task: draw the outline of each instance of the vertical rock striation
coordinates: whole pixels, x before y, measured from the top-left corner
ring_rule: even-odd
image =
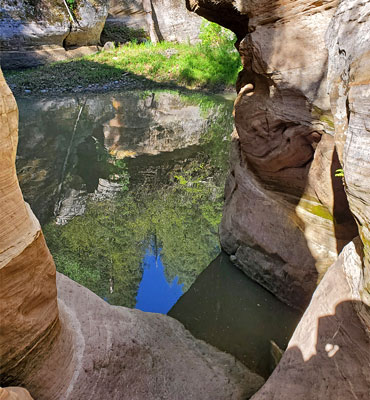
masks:
[[[4,69],[26,68],[46,63],[77,57],[97,51],[97,45],[100,41],[100,37],[108,12],[108,0],[75,0],[72,13],[64,0],[57,1],[53,0],[24,1],[18,0],[11,1],[7,0],[0,0],[0,66]]]
[[[364,262],[363,269],[348,270],[347,275],[351,282],[351,287],[366,304],[370,306],[370,166],[370,16],[370,3],[346,0],[341,2],[327,32],[327,45],[329,52],[328,86],[330,93],[331,106],[333,111],[335,126],[335,140],[338,153],[344,172],[344,182],[351,211],[355,217],[364,252]],[[370,316],[366,322],[370,327]]]
[[[110,4],[109,13],[106,23],[107,27],[125,26],[137,29],[142,29],[148,33],[152,42],[155,42],[163,40],[177,42],[185,42],[183,43],[198,41],[198,37],[202,19],[191,13],[185,7],[183,0],[141,0],[136,2],[131,0],[112,0]]]

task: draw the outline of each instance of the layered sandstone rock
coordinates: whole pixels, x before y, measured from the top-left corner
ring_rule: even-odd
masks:
[[[327,1],[265,1],[241,0],[236,3],[238,10],[249,18],[248,33],[239,45],[244,67],[237,84],[239,93],[235,106],[236,131],[234,137],[231,172],[226,188],[226,205],[220,233],[223,245],[242,269],[284,300],[296,305],[303,305],[314,288],[315,275],[323,277],[276,370],[259,392],[253,396],[253,400],[292,399],[368,399],[370,394],[370,270],[369,230],[370,224],[370,133],[369,129],[370,113],[370,3],[357,0]],[[334,174],[341,166],[345,172],[341,183]],[[199,7],[215,7],[215,1],[198,2]],[[356,233],[357,228],[360,236],[342,248]],[[235,21],[240,21],[240,15],[235,13]],[[327,265],[336,260],[326,273]],[[356,225],[351,220],[351,209]]]
[[[234,13],[234,23],[240,27],[237,31],[230,22],[230,16],[224,22],[222,13],[212,15],[213,19],[239,33],[239,49],[244,67],[237,82],[238,96],[235,105],[235,124],[236,128],[231,165],[231,172],[226,188],[226,203],[220,233],[222,245],[241,269],[284,301],[294,306],[303,308],[308,302],[313,291],[327,269],[336,259],[343,246],[357,234],[356,226],[349,209],[341,179],[335,176],[335,171],[341,166],[335,149],[334,124],[326,87],[328,56],[325,45],[325,33],[338,5],[338,1],[259,1],[246,0],[237,2],[221,2],[220,9],[233,5],[238,9]],[[201,14],[217,8],[218,3],[211,1],[196,1],[191,7]],[[243,30],[248,34],[241,38],[239,31]]]
[[[1,119],[0,142],[0,278],[1,285],[0,304],[1,325],[0,338],[0,374],[2,384],[22,382],[34,369],[36,365],[48,350],[51,343],[57,335],[60,330],[56,296],[55,271],[54,263],[48,250],[39,224],[29,207],[23,200],[16,175],[15,162],[18,134],[18,112],[16,103],[1,74],[0,79],[0,107]]]
[[[180,42],[197,41],[201,23],[201,19],[187,10],[183,0],[141,0],[137,2],[130,0],[113,0],[111,3],[107,20],[107,26],[119,26],[121,25],[136,29],[142,29],[150,35],[151,40],[155,42],[162,40]]]
[[[1,116],[0,147],[0,273],[1,290],[0,301],[0,378],[2,384],[17,384],[27,388],[33,397],[40,400],[85,399],[89,398],[138,400],[145,399],[243,399],[252,395],[263,384],[263,379],[250,371],[232,357],[191,336],[180,323],[169,317],[111,306],[88,290],[63,276],[58,275],[58,303],[55,265],[46,245],[38,222],[24,201],[16,178],[15,161],[17,142],[18,113],[16,103],[0,71],[0,112]],[[27,398],[27,392],[20,390],[15,392],[9,389],[0,391],[0,396],[7,398]]]
[[[21,68],[34,66],[49,62],[62,60],[76,57],[96,51],[108,12],[108,0],[76,0],[73,14],[70,13],[63,1],[45,0],[34,2],[0,0],[0,60],[2,68]],[[67,47],[71,50],[66,51]],[[79,48],[74,49],[77,45]]]
[[[366,2],[346,0],[341,2],[327,32],[327,46],[329,50],[328,84],[335,125],[335,140],[338,153],[344,172],[344,180],[350,208],[355,217],[364,251],[363,269],[348,270],[347,275],[352,282],[353,290],[358,293],[363,302],[370,306],[370,162],[370,16],[370,3]],[[370,326],[370,315],[361,314],[366,318],[367,325]]]

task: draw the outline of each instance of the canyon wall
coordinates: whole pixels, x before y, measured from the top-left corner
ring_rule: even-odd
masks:
[[[55,265],[47,247],[39,224],[28,205],[24,201],[16,176],[15,163],[18,135],[18,112],[16,102],[0,71],[0,279],[1,286],[0,303],[0,386],[18,385],[28,389],[32,397],[39,400],[49,400],[86,399],[90,398],[139,400],[144,399],[243,399],[252,395],[263,384],[263,379],[250,371],[234,358],[191,336],[178,321],[166,316],[111,306],[88,290],[60,274],[56,275]],[[6,389],[0,391],[1,398],[29,398],[27,391]]]
[[[226,187],[226,203],[220,233],[222,246],[240,268],[288,304],[302,308],[306,306],[315,288],[327,269],[336,259],[344,245],[357,235],[357,227],[349,208],[342,180],[334,174],[341,166],[335,146],[335,127],[327,87],[328,53],[325,43],[325,34],[337,8],[338,1],[296,1],[287,2],[279,1],[242,1],[236,4],[239,11],[234,14],[234,25],[242,25],[244,29],[234,29],[228,18],[225,24],[239,32],[238,45],[243,65],[237,84],[238,95],[235,105],[235,128],[231,162],[231,171]],[[210,9],[216,5],[211,1],[191,6],[195,10]],[[218,23],[223,24],[222,13],[220,13]],[[239,36],[243,30],[247,32],[244,37]]]
[[[32,373],[35,366],[49,349],[53,341],[60,331],[56,294],[55,271],[54,263],[48,250],[39,224],[28,205],[24,201],[16,176],[15,163],[18,135],[18,109],[14,98],[10,90],[7,86],[1,74],[0,79],[0,110],[1,114],[0,153],[0,227],[0,266],[1,298],[0,305],[1,325],[0,348],[0,375],[2,384],[8,382],[17,383],[26,379],[26,375]]]
[[[163,40],[167,41],[184,42],[197,42],[202,19],[187,10],[183,0],[141,0],[137,2],[130,0],[112,0],[111,3],[107,20],[107,26],[125,26],[136,29],[142,29],[149,34],[152,41],[155,42]]]
[[[49,62],[63,60],[96,52],[108,12],[109,0],[76,0],[71,10],[64,1],[42,0],[33,2],[17,0],[13,1],[5,0],[0,0],[0,64],[2,68],[22,68],[35,66]]]
[[[187,3],[190,9],[234,30],[238,35],[238,47],[244,66],[237,83],[238,96],[235,105],[235,127],[230,174],[225,188],[226,202],[219,235],[223,246],[237,266],[287,303],[302,308],[310,302],[277,368],[264,386],[252,399],[259,400],[308,398],[345,399],[368,399],[370,392],[370,178],[370,3],[357,0],[325,1],[260,1],[248,0],[215,2],[194,0]],[[225,20],[215,10],[230,10],[230,4],[235,7],[233,22],[229,14]]]
[[[190,42],[197,41],[202,19],[187,10],[182,0],[141,0],[137,2],[130,0],[75,0],[70,7],[65,1],[43,0],[34,1],[8,0],[0,0],[0,64],[3,69],[12,69],[32,67],[47,63],[79,57],[96,52],[100,43],[100,36],[105,25],[113,31],[109,34],[110,40],[115,34],[115,29],[125,27],[144,30],[150,37],[153,42],[161,41]]]

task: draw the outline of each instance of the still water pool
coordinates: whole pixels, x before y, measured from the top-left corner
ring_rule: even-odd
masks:
[[[232,128],[232,101],[223,97],[160,91],[155,92],[136,91],[52,99],[18,99],[20,114],[20,128],[17,167],[19,179],[24,195],[42,224],[48,245],[54,257],[58,270],[87,287],[112,304],[139,308],[145,311],[167,313],[182,293],[187,291],[196,278],[220,251],[217,234],[222,210],[224,182],[228,164],[228,153]]]
[[[284,349],[298,319],[298,314],[281,303],[277,299],[230,264],[228,257],[220,252],[217,232],[222,213],[224,185],[228,167],[230,137],[233,127],[232,112],[233,100],[219,96],[162,91],[134,91],[83,96],[79,95],[54,99],[17,99],[20,112],[20,123],[17,171],[24,196],[41,222],[47,242],[59,271],[92,290],[109,303],[159,313],[168,313],[182,322],[194,335],[235,356],[252,369],[265,376],[271,372],[271,340]]]

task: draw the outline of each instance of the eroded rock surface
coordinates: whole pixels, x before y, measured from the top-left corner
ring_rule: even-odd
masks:
[[[215,349],[209,345],[192,337],[178,321],[166,316],[111,306],[91,292],[62,275],[58,273],[58,300],[62,324],[71,330],[74,350],[74,374],[64,394],[52,397],[56,399],[88,398],[92,393],[98,398],[141,400],[146,399],[246,399],[262,385],[263,379],[249,371],[232,357]]]
[[[370,306],[370,158],[370,17],[370,3],[366,2],[346,0],[341,2],[327,32],[327,46],[329,50],[329,64],[328,77],[331,105],[333,111],[335,126],[335,140],[339,157],[343,166],[346,191],[351,210],[355,216],[364,252],[364,265],[361,277],[348,271],[348,275],[354,283],[354,290],[360,293],[361,299]],[[367,316],[367,323],[370,327],[370,316]]]
[[[72,19],[63,1],[47,0],[32,2],[0,0],[0,62],[2,68],[21,68],[34,66],[49,62],[62,60],[80,56],[97,51],[97,46],[108,12],[108,0],[76,0]]]
[[[224,21],[222,13],[214,13],[211,18],[222,25],[231,27],[238,35],[243,68],[237,83],[238,95],[235,105],[235,131],[230,175],[226,188],[226,205],[220,230],[221,244],[241,269],[290,305],[303,308],[307,305],[316,285],[342,249],[358,232],[350,211],[341,179],[335,176],[335,171],[341,167],[335,148],[334,124],[327,87],[328,55],[325,44],[325,34],[338,5],[337,1],[253,1],[245,1],[231,2],[194,1],[190,7],[199,13],[203,10],[231,10],[230,4],[234,6],[234,26],[230,22],[230,14]],[[244,28],[245,35],[239,35]]]
[[[370,395],[370,301],[369,297],[370,265],[370,194],[369,178],[370,158],[370,91],[370,3],[357,0],[327,1],[241,1],[236,2],[235,21],[240,21],[240,13],[248,17],[248,33],[238,45],[244,68],[237,83],[238,95],[235,105],[235,131],[230,175],[226,187],[226,204],[220,232],[223,246],[242,269],[282,299],[293,304],[303,306],[314,288],[316,276],[321,281],[276,370],[258,393],[253,396],[253,400],[292,399],[368,399]],[[344,173],[342,181],[335,177],[335,171],[343,167]],[[206,5],[216,7],[213,1],[206,1]],[[361,236],[351,241],[357,231]],[[219,15],[217,22],[224,23]]]
[[[15,161],[18,136],[18,112],[16,102],[1,73],[0,78],[0,111],[1,115],[0,146],[0,278],[1,285],[0,304],[1,325],[0,338],[0,375],[2,384],[10,383],[17,384],[23,381],[34,369],[36,365],[48,351],[50,344],[58,334],[60,328],[57,307],[54,263],[48,250],[39,224],[28,205],[24,201],[16,176]]]

